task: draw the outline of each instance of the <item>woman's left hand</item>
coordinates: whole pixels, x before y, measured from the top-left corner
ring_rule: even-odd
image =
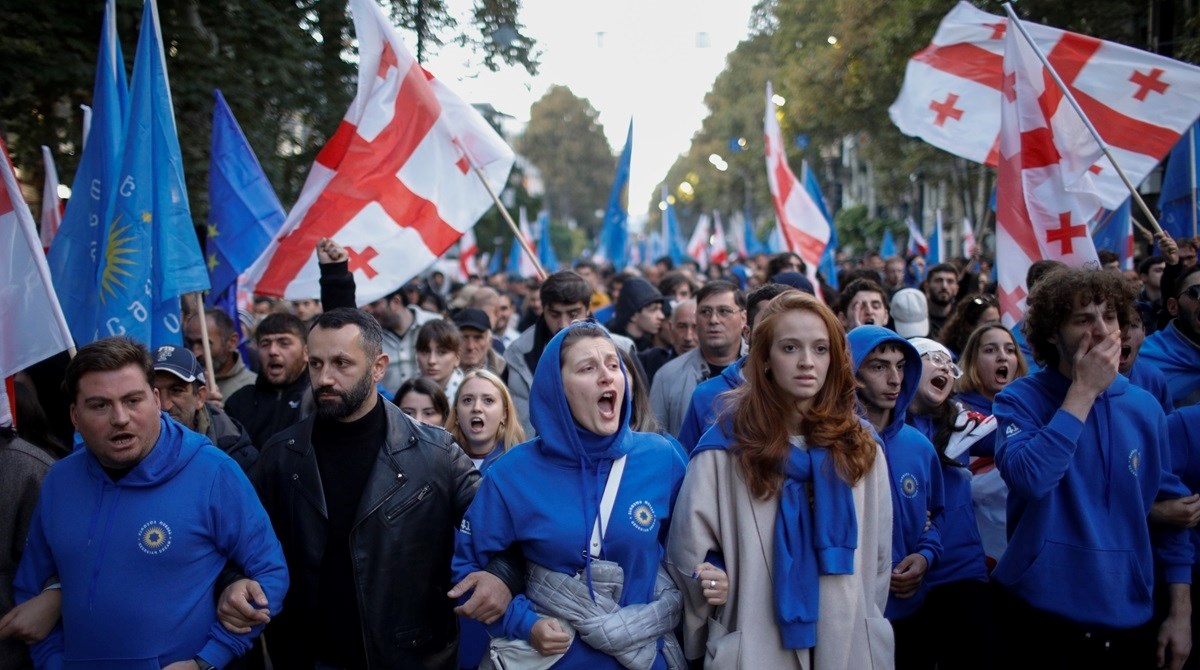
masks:
[[[727,573],[723,570],[705,561],[695,567],[694,573],[700,584],[707,603],[713,606],[722,606],[726,604],[729,594],[729,583]]]

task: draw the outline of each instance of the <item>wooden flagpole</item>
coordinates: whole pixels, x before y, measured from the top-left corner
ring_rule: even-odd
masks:
[[[220,393],[216,383],[215,371],[213,367],[210,341],[204,304],[203,292],[196,292],[195,295],[197,307],[197,316],[200,322],[206,379],[206,384],[210,397],[214,392],[220,397]]]
[[[1156,233],[1162,233],[1163,230],[1134,185],[1120,166],[1107,144],[1080,106],[1073,94],[1028,32],[1016,14],[1011,1],[1003,4],[1011,24],[1016,27],[1054,80],[1065,98],[1077,113],[1126,186],[1134,200],[1153,227]]]
[[[534,266],[540,280],[545,280],[548,275],[546,271],[542,266],[533,250],[520,232],[519,228],[488,182],[482,171],[475,163],[468,153],[464,151],[464,156],[495,203],[503,218],[510,228],[525,254],[529,257]]]

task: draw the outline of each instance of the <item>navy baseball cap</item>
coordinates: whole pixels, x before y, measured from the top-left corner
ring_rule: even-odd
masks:
[[[202,384],[206,383],[204,369],[193,354],[186,348],[168,345],[157,348],[153,355],[154,360],[153,367],[156,372],[161,371],[171,373],[186,382],[198,382]]]
[[[490,331],[492,327],[488,315],[481,309],[468,307],[459,310],[453,314],[452,321],[459,329],[470,328],[483,332]]]

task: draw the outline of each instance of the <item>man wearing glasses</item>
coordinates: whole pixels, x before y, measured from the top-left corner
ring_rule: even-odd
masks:
[[[717,376],[744,353],[744,336],[747,326],[745,297],[735,284],[722,280],[714,280],[705,284],[696,294],[696,321],[699,343],[697,348],[670,361],[658,371],[652,384],[650,396],[651,407],[663,431],[671,435],[678,435],[695,388],[701,381]]]
[[[1200,266],[1193,264],[1186,268],[1176,285],[1175,295],[1166,298],[1165,307],[1174,317],[1166,327],[1146,339],[1141,351],[1141,356],[1164,374],[1175,408],[1200,403]]]

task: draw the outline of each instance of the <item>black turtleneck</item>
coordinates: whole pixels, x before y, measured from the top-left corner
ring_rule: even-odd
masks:
[[[318,596],[319,621],[317,628],[321,637],[317,642],[317,658],[323,662],[346,668],[366,668],[366,662],[350,546],[350,534],[354,524],[359,502],[376,459],[386,439],[386,417],[383,398],[376,396],[376,406],[363,417],[351,422],[318,419],[314,422],[312,441],[320,475],[329,521],[328,535],[320,569]]]

